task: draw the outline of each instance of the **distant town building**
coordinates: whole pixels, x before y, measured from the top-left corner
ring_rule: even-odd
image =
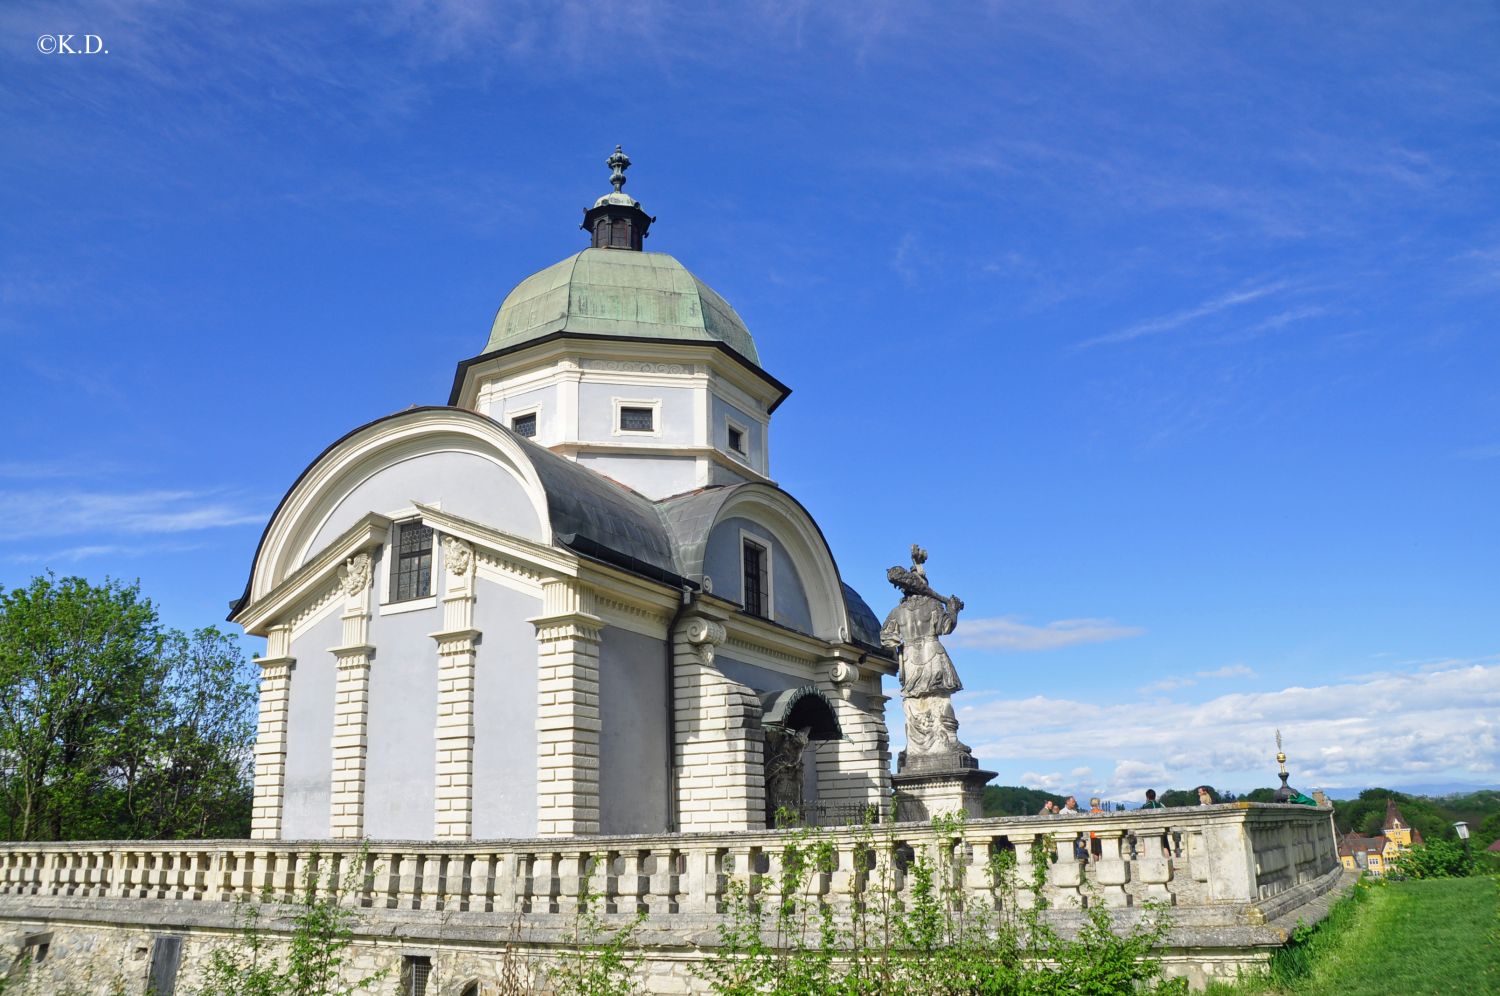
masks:
[[[1339,838],[1338,845],[1339,859],[1346,869],[1366,871],[1373,876],[1381,877],[1388,873],[1392,863],[1398,856],[1423,843],[1422,834],[1405,820],[1393,799],[1388,799],[1386,814],[1381,830],[1381,837],[1367,837],[1352,832]]]

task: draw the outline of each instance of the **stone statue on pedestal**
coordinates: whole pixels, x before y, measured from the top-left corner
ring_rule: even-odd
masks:
[[[902,599],[885,620],[880,636],[882,645],[899,649],[898,671],[906,720],[907,747],[899,756],[893,784],[897,792],[897,819],[903,821],[926,820],[941,814],[963,813],[972,818],[982,815],[982,790],[995,773],[979,769],[971,749],[958,739],[958,722],[950,698],[964,687],[940,638],[953,632],[965,603],[955,596],[942,596],[931,588],[925,572],[926,551],[913,544],[911,568],[893,567],[887,571],[888,580],[902,592]]]
[[[953,632],[964,603],[955,596],[941,596],[929,586],[925,571],[927,553],[914,543],[911,568],[893,567],[887,571],[888,580],[904,593],[901,601],[888,615],[880,633],[882,646],[899,648],[899,676],[906,720],[907,756],[971,754],[970,748],[957,739],[958,724],[950,697],[963,688],[953,664],[939,637]]]

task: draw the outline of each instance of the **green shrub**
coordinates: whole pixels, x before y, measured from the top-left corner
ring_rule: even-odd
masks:
[[[1456,842],[1436,840],[1414,847],[1398,855],[1393,861],[1394,875],[1415,879],[1453,878],[1466,877],[1478,872],[1478,865],[1471,852]]]

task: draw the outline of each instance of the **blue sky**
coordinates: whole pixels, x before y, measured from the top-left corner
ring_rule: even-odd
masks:
[[[733,303],[755,333],[764,365],[796,391],[773,423],[773,475],[819,517],[845,575],[882,614],[895,600],[882,572],[921,541],[934,583],[969,606],[951,645],[968,689],[959,700],[963,736],[1002,780],[1129,798],[1151,784],[1253,787],[1274,781],[1273,730],[1281,727],[1298,786],[1500,784],[1500,339],[1500,13],[1492,4],[640,3],[164,3],[6,3],[0,25],[0,344],[6,401],[0,479],[0,583],[15,587],[42,570],[139,579],[174,626],[214,624],[243,586],[260,528],[284,490],[323,446],[358,424],[409,405],[445,402],[456,362],[481,350],[495,309],[513,283],[582,246],[580,210],[607,187],[603,159],[618,141],[635,160],[629,188],[658,219],[648,247],[674,254]],[[42,55],[39,34],[98,34],[108,55]]]

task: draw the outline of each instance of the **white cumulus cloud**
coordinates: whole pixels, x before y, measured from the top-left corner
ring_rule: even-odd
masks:
[[[1143,628],[1119,624],[1109,619],[1084,618],[1059,620],[1039,625],[1028,624],[1013,616],[966,620],[954,635],[944,641],[955,647],[1016,652],[1049,650],[1080,644],[1112,641],[1141,635],[1145,632]]]
[[[1500,657],[1477,661],[1453,662],[1438,670],[1421,667],[1359,676],[1320,686],[1225,694],[1197,704],[1162,699],[1100,703],[1038,695],[1023,699],[985,699],[962,711],[962,733],[987,767],[1053,770],[1113,761],[1114,772],[1105,785],[1072,784],[1081,791],[1100,790],[1115,798],[1137,798],[1144,788],[1207,783],[1244,788],[1275,784],[1275,731],[1282,731],[1295,786],[1399,783],[1414,780],[1500,780]]]

